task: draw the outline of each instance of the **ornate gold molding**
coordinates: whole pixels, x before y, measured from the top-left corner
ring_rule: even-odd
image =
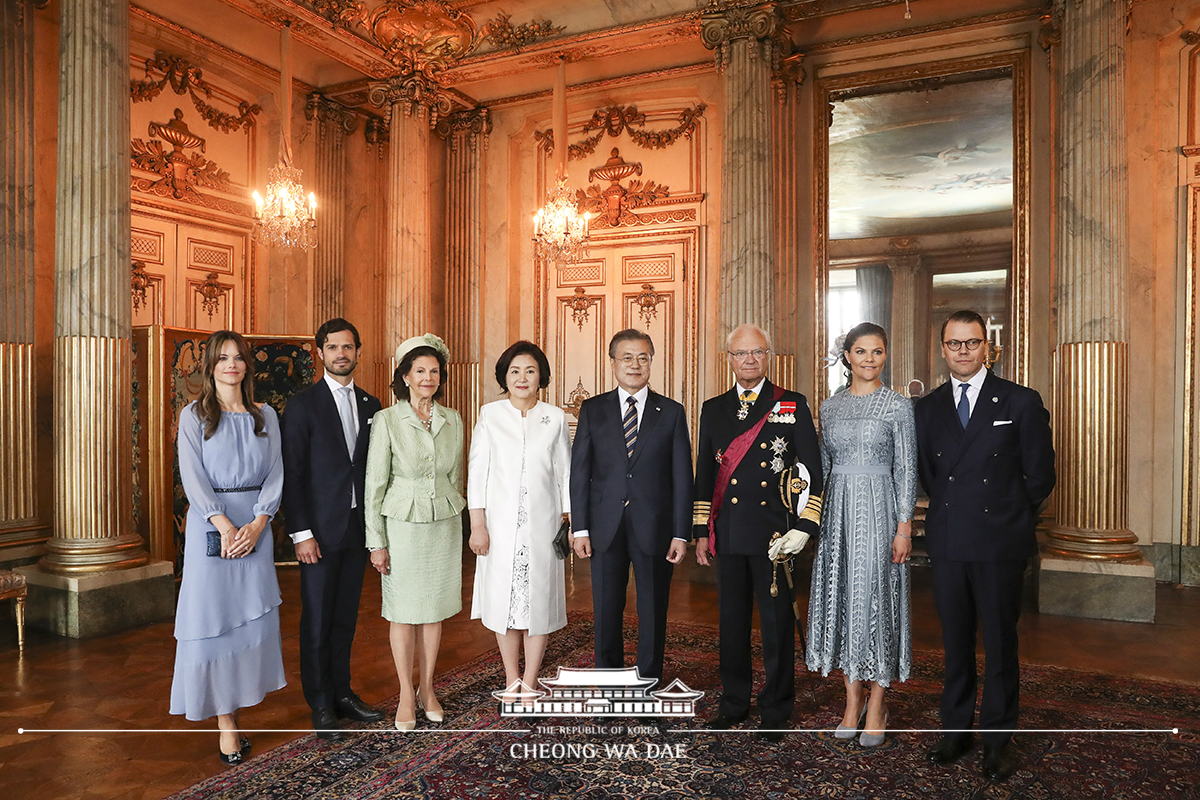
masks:
[[[577,387],[568,395],[567,400],[564,406],[564,410],[578,418],[581,406],[584,400],[588,399],[591,395],[585,388],[582,383],[582,377],[580,376],[577,383]]]
[[[607,219],[608,227],[638,224],[632,209],[653,204],[659,200],[669,198],[669,187],[650,181],[631,180],[628,187],[622,187],[618,181],[636,174],[641,176],[642,168],[641,162],[629,163],[620,158],[619,149],[614,147],[608,160],[603,166],[591,169],[589,173],[589,184],[596,178],[609,181],[610,185],[602,190],[596,186],[588,186],[586,190],[581,189],[576,192],[578,207]]]
[[[145,262],[138,260],[133,260],[131,267],[131,290],[132,308],[135,313],[139,311],[146,301],[147,290],[151,282],[151,278],[147,272]]]
[[[210,320],[219,309],[221,298],[233,287],[220,283],[218,272],[211,272],[207,274],[204,282],[196,286],[195,291],[202,297],[202,308],[206,313]]]
[[[594,296],[588,296],[583,286],[577,286],[572,296],[561,299],[563,303],[572,310],[572,319],[581,332],[589,317],[589,309],[598,302],[599,298]]]
[[[615,138],[626,132],[639,147],[652,150],[667,149],[681,138],[690,139],[707,107],[703,102],[695,106],[681,111],[678,117],[680,124],[672,129],[656,131],[645,131],[646,115],[638,111],[636,106],[608,106],[594,111],[592,118],[583,125],[584,140],[569,145],[568,160],[580,160],[594,152],[597,145],[606,136]],[[553,154],[555,145],[552,131],[535,131],[533,135],[540,148],[548,154]]]
[[[250,206],[198,192],[197,186],[228,192],[232,190],[229,174],[215,163],[199,153],[184,154],[184,147],[204,149],[206,140],[192,133],[183,121],[181,109],[175,109],[175,118],[167,123],[150,122],[147,134],[160,137],[173,147],[170,153],[166,152],[163,141],[153,138],[146,142],[139,138],[131,140],[131,167],[158,174],[158,180],[134,177],[131,182],[132,189],[138,191],[213,208],[231,214],[250,215]]]
[[[649,283],[643,283],[640,292],[634,296],[634,303],[637,307],[639,316],[648,326],[656,318],[657,306],[663,302],[664,298],[655,291],[653,285]]]
[[[701,41],[706,49],[715,50],[717,70],[723,70],[729,62],[732,45],[739,40],[748,40],[760,46],[762,56],[772,60],[773,73],[779,72],[782,58],[791,54],[792,40],[784,18],[777,3],[764,3],[756,5],[747,5],[736,0],[711,0],[701,15]]]
[[[481,37],[498,49],[511,49],[518,52],[529,45],[564,32],[566,28],[562,26],[556,26],[549,20],[532,21],[513,26],[510,15],[499,11],[497,17],[486,22],[479,31]]]
[[[254,124],[253,116],[261,112],[261,107],[246,101],[239,102],[237,116],[220,111],[208,103],[197,94],[197,89],[209,98],[214,88],[204,80],[202,70],[194,66],[185,58],[156,50],[154,58],[145,61],[145,78],[140,81],[130,81],[131,101],[135,103],[155,99],[169,83],[173,92],[178,95],[188,94],[197,110],[210,126],[227,134],[241,128],[248,132]],[[161,72],[163,77],[156,79],[153,72]]]
[[[366,15],[364,3],[359,0],[311,0],[310,4],[316,13],[330,22],[335,29],[341,27],[348,30],[355,25],[360,24]]]

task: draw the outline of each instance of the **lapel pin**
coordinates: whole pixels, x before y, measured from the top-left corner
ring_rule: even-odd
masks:
[[[992,402],[994,403],[998,402],[998,398],[995,396],[992,397]]]

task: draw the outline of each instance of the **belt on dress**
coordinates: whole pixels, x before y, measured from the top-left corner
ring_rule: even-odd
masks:
[[[249,486],[229,488],[215,488],[212,490],[216,493],[235,493],[255,491],[261,491],[262,487],[260,484],[255,486]]]
[[[890,475],[893,467],[884,465],[842,465],[834,464],[831,470],[831,474],[870,475]]]

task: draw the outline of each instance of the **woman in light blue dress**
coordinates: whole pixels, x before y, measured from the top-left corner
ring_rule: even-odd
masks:
[[[220,730],[219,755],[225,764],[240,764],[251,745],[239,732],[238,710],[261,702],[267,693],[285,686],[278,607],[281,600],[275,569],[269,523],[280,503],[283,481],[278,420],[273,408],[254,404],[251,350],[243,338],[233,331],[218,331],[208,338],[202,365],[203,385],[199,399],[185,407],[179,419],[178,448],[181,479],[190,505],[185,528],[183,574],[176,615],[177,652],[169,712],[197,721],[216,716]]]
[[[820,536],[814,564],[810,597],[807,666],[827,676],[832,669],[842,670],[848,698],[843,719],[834,737],[852,740],[861,728],[860,744],[869,747],[883,744],[887,718],[885,691],[894,680],[907,680],[911,664],[911,623],[909,607],[909,561],[917,469],[914,416],[911,401],[881,384],[880,375],[887,356],[887,332],[873,323],[862,323],[847,333],[840,362],[850,371],[851,383],[820,406],[822,462],[826,479]]]

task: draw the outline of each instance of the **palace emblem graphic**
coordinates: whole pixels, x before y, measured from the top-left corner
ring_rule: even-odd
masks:
[[[555,677],[538,679],[542,689],[528,687],[520,679],[503,690],[491,693],[500,701],[500,712],[503,717],[541,716],[572,717],[694,717],[696,701],[703,697],[704,692],[692,690],[677,679],[663,689],[651,692],[658,681],[652,678],[641,678],[638,667],[602,669],[565,668],[560,666]]]

